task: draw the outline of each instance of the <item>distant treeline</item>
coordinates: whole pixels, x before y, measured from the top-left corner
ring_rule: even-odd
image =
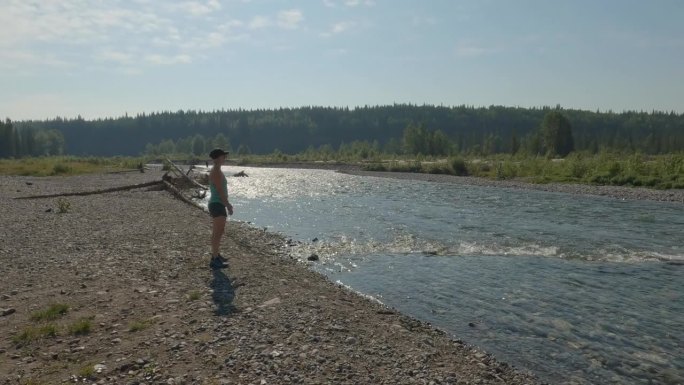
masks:
[[[55,129],[35,129],[30,125],[20,129],[16,128],[14,124],[9,119],[4,122],[0,121],[0,158],[15,158],[35,156],[61,155],[64,151],[64,138],[61,132]]]
[[[573,150],[596,153],[603,149],[650,154],[672,153],[684,150],[684,114],[657,112],[624,112],[620,113],[563,109],[559,107],[523,108],[497,106],[483,107],[458,106],[454,107],[401,104],[397,105],[354,108],[310,107],[258,110],[225,110],[209,112],[191,111],[163,112],[94,120],[56,118],[42,121],[5,122],[0,132],[1,148],[0,157],[15,156],[58,150],[70,155],[87,156],[139,155],[144,153],[169,152],[204,154],[209,147],[219,145],[246,153],[263,154],[278,152],[293,154],[323,147],[339,148],[357,142],[366,143],[387,153],[421,153],[428,155],[463,153],[487,155],[491,154],[524,152],[535,154],[547,152],[549,136],[541,127],[552,111],[559,112],[563,119],[561,128],[571,135],[561,144]],[[10,146],[6,129],[9,124],[14,138]],[[32,146],[29,137],[36,139]]]

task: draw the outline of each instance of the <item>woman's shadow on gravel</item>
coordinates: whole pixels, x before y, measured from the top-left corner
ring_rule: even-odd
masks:
[[[233,305],[233,301],[235,296],[235,291],[232,283],[229,277],[220,269],[213,269],[212,272],[213,278],[211,283],[211,287],[213,291],[212,298],[216,307],[215,314],[221,316],[226,316],[231,314],[237,310]]]

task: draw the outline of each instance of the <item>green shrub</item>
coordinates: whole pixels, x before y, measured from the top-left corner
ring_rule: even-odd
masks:
[[[588,164],[579,156],[575,156],[565,160],[569,163],[567,163],[568,176],[573,177],[571,178],[581,179],[585,177],[589,170]]]
[[[465,176],[469,175],[468,168],[466,163],[464,159],[459,157],[453,157],[448,159],[449,166],[453,175],[461,176]]]
[[[387,169],[383,164],[379,163],[369,163],[371,164],[364,165],[362,168],[363,170],[368,171],[383,171],[381,172],[387,171]]]
[[[645,170],[645,166],[643,156],[639,153],[635,153],[627,159],[627,168],[631,173],[636,174],[643,174]]]
[[[70,210],[71,204],[66,200],[61,198],[57,201],[58,207],[58,213],[66,213]]]
[[[612,177],[609,173],[598,173],[600,174],[595,174],[591,176],[588,180],[589,183],[593,184],[602,185],[606,185],[610,184]]]
[[[622,169],[622,167],[620,163],[616,161],[613,161],[610,165],[608,169],[608,176],[613,177],[614,177],[621,173]]]
[[[57,163],[53,166],[52,175],[68,174],[72,171],[71,167],[60,162],[61,163]]]
[[[518,176],[518,166],[509,160],[504,162],[498,162],[496,166],[495,171],[496,178],[501,180],[510,179],[514,178]]]
[[[445,163],[437,162],[439,163],[431,163],[426,165],[423,171],[432,174],[450,174],[452,173],[450,167]]]

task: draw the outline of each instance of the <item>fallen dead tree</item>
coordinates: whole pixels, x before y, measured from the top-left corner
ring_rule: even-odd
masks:
[[[169,191],[179,199],[188,204],[203,211],[208,211],[205,207],[184,194],[181,190],[185,187],[187,188],[187,183],[184,177],[174,177],[167,173],[162,176],[162,180],[123,186],[88,191],[84,191],[63,193],[40,195],[36,195],[13,198],[18,200],[27,199],[36,199],[75,196],[83,196],[100,194],[137,189],[156,186],[160,188]],[[205,193],[201,195],[199,190],[194,198],[203,199],[206,195],[206,190],[200,190]]]
[[[201,184],[182,171],[179,167],[174,164],[170,159],[166,158],[166,160],[171,167],[171,172],[172,172],[178,177],[182,178],[191,185],[204,190],[208,190],[207,186]],[[189,173],[190,169],[188,172]]]
[[[162,182],[167,190],[173,194],[178,198],[184,202],[190,205],[203,211],[207,211],[207,209],[195,201],[194,201],[182,193],[182,191],[173,184],[174,179],[167,174],[165,174],[162,179]]]
[[[41,195],[36,195],[23,197],[19,197],[13,198],[18,200],[25,199],[31,199],[52,198],[56,197],[77,196],[82,196],[100,194],[108,193],[112,192],[130,190],[154,186],[157,185],[161,185],[164,181],[153,181],[144,183],[116,187],[96,190],[76,192],[64,193]]]

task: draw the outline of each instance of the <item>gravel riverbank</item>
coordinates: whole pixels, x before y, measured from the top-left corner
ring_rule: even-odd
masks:
[[[0,263],[0,384],[104,383],[108,384],[537,384],[534,378],[438,330],[339,287],[288,257],[283,238],[233,221],[228,224],[222,251],[231,260],[229,269],[214,272],[208,268],[209,217],[204,213],[179,201],[166,191],[150,188],[93,195],[20,200],[14,197],[93,190],[161,180],[161,172],[153,171],[142,174],[102,174],[71,177],[0,177]],[[69,306],[66,312],[51,319],[36,320],[36,313],[58,303]],[[60,200],[67,212],[59,213]]]

